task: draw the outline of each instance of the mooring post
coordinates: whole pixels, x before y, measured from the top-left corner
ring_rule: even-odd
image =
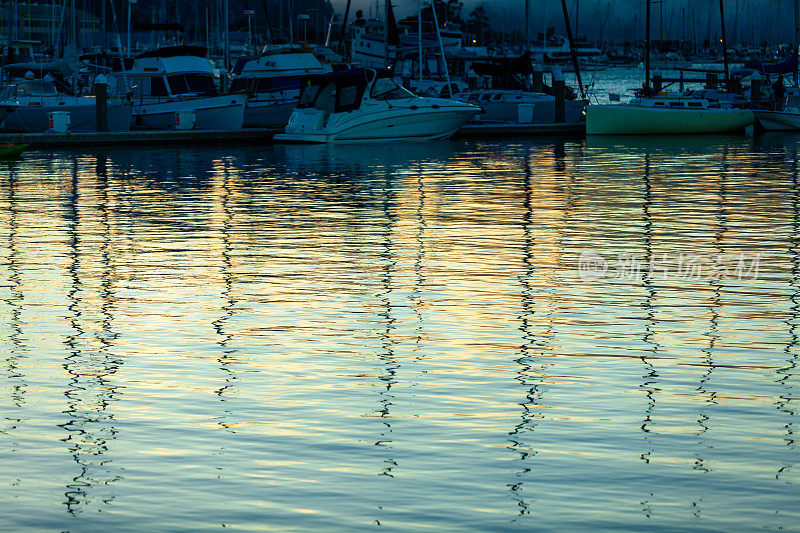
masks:
[[[707,75],[707,88],[710,89],[716,89],[717,87],[717,74],[712,72],[708,72]]]
[[[656,95],[662,91],[663,85],[662,75],[661,71],[655,71],[653,75],[653,90]]]
[[[108,131],[108,83],[106,78],[103,74],[99,74],[95,80],[94,87],[94,91],[96,102],[96,130],[100,132]]]
[[[762,82],[760,74],[753,74],[750,79],[751,85],[751,100],[753,107],[757,108],[760,106],[761,94],[761,84]]]
[[[565,104],[566,90],[565,85],[565,81],[562,74],[557,71],[553,71],[553,80],[552,84],[553,88],[553,94],[555,98],[555,110],[554,119],[556,123],[562,123],[566,121]]]
[[[544,72],[542,66],[537,63],[534,65],[532,75],[532,88],[533,92],[539,93],[543,92],[544,80]]]

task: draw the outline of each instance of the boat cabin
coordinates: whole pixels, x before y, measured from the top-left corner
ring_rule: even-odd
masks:
[[[260,56],[240,59],[233,68],[230,93],[245,93],[250,95],[266,92],[293,90],[300,90],[303,79],[312,74],[323,74],[331,70],[323,66],[314,54],[301,48],[293,47],[269,52]]]
[[[311,108],[322,110],[328,114],[345,112],[359,109],[364,100],[385,101],[416,98],[414,94],[402,87],[394,81],[392,73],[388,70],[382,69],[366,69],[362,68],[308,77],[305,83],[297,107],[298,109]]]
[[[219,96],[210,62],[206,59],[205,48],[196,46],[175,46],[155,50],[139,54],[129,69],[119,72],[114,72],[111,76],[115,79],[117,95],[122,90],[131,96],[135,102],[144,98],[197,97]]]

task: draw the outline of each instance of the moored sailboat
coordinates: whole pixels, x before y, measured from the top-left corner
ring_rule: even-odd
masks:
[[[755,118],[752,110],[739,107],[727,102],[720,101],[712,102],[707,99],[678,93],[663,93],[653,96],[650,87],[650,0],[648,0],[646,10],[645,69],[645,83],[640,95],[624,104],[604,105],[589,105],[586,109],[586,130],[589,135],[654,134],[722,133],[741,131],[754,123]],[[726,43],[723,18],[722,45],[725,51]],[[729,80],[727,60],[725,55],[725,78]]]

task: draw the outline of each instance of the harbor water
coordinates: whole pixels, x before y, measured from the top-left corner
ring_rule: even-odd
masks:
[[[459,141],[367,146],[229,146],[28,151],[22,160],[0,165],[0,531],[240,531],[379,530],[397,531],[798,530],[798,355],[800,351],[800,136],[563,139]]]

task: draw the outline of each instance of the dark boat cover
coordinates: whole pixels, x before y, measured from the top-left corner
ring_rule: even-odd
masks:
[[[747,62],[743,68],[756,70],[763,74],[789,74],[795,72],[798,67],[798,57],[796,54],[792,54],[792,56],[782,62],[776,63],[765,63],[762,61]]]

